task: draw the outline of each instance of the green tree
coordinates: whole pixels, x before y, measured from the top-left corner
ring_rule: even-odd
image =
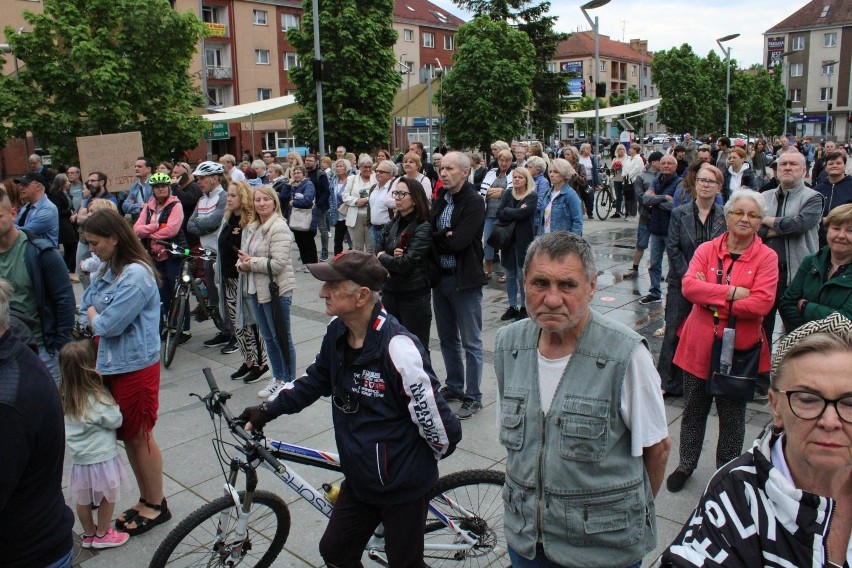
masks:
[[[513,23],[519,31],[527,34],[535,49],[534,65],[536,70],[531,84],[532,96],[532,106],[530,112],[531,131],[548,136],[556,130],[562,97],[568,95],[567,82],[567,74],[548,71],[548,65],[554,58],[558,44],[568,38],[569,34],[555,31],[554,27],[558,18],[549,14],[551,3],[547,1],[537,3],[526,0],[454,0],[459,7],[479,15],[486,15],[493,20]]]
[[[393,0],[326,0],[319,5],[320,47],[325,73],[332,80],[323,83],[324,138],[328,143],[366,151],[379,146],[387,146],[391,130],[390,119],[394,97],[401,83],[401,77],[394,57],[393,48],[398,35],[393,28]],[[288,41],[295,47],[301,63],[289,73],[297,88],[295,98],[303,109],[293,118],[294,132],[298,138],[308,141],[312,147],[318,148],[317,106],[314,67],[312,0],[304,0],[304,18],[301,30],[292,29],[287,32]]]
[[[535,51],[526,34],[513,29],[504,21],[495,21],[481,15],[460,27],[457,33],[453,71],[444,79],[442,112],[446,118],[444,129],[449,145],[457,148],[476,147],[486,151],[494,139],[510,140],[523,131],[524,110],[530,104],[532,97],[530,85],[535,72],[533,63]]]
[[[655,52],[652,64],[652,70],[654,81],[658,87],[659,95],[662,99],[657,112],[658,121],[665,124],[671,131],[678,132],[694,131],[707,133],[717,121],[718,114],[713,115],[713,109],[716,105],[713,99],[718,96],[719,92],[708,72],[714,67],[695,54],[687,43],[664,51]],[[724,82],[721,91],[724,95]]]
[[[587,119],[574,119],[575,131],[578,138],[581,132],[585,134],[581,138],[590,138],[594,136],[595,128],[595,118],[589,118]],[[594,97],[581,97],[578,102],[577,112],[594,110]],[[601,109],[609,107],[607,99],[599,99],[599,108]],[[604,129],[605,121],[602,117],[599,121],[599,126],[601,130],[601,136],[605,135]]]
[[[42,147],[49,150],[58,163],[70,164],[77,161],[76,137],[141,130],[145,152],[157,159],[180,156],[185,149],[194,148],[206,128],[204,120],[193,111],[204,102],[188,71],[205,29],[201,21],[192,13],[181,14],[174,11],[167,0],[44,0],[43,14],[24,13],[32,31],[19,34],[6,26],[6,39],[21,62],[19,74],[0,77],[0,93],[8,93],[0,106],[0,123],[9,122],[13,136],[23,137],[31,131]]]
[[[752,136],[756,134],[769,134],[777,132],[783,121],[785,98],[785,91],[778,74],[772,74],[760,65],[755,65],[748,70],[732,73],[732,82],[731,89],[733,97],[733,103],[731,109],[731,132],[737,132]]]

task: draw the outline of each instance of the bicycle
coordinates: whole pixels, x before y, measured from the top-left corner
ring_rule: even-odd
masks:
[[[595,210],[597,217],[601,220],[606,220],[611,213],[615,202],[615,196],[611,187],[609,178],[610,170],[604,166],[600,166],[598,170],[599,172],[599,183],[596,189],[595,204]]]
[[[211,250],[200,248],[196,251],[181,247],[169,241],[157,240],[170,255],[179,257],[181,261],[180,271],[174,287],[169,313],[165,315],[164,327],[165,333],[165,357],[163,362],[166,369],[170,367],[178,346],[190,295],[191,293],[197,300],[197,317],[201,321],[211,317],[218,330],[222,328],[222,320],[217,303],[217,299],[211,299],[208,294],[199,287],[199,282],[193,277],[195,260],[212,261],[216,260],[216,254]]]
[[[199,508],[182,521],[168,534],[155,553],[148,567],[181,566],[230,567],[241,566],[269,567],[281,552],[289,534],[291,518],[287,504],[275,493],[257,489],[258,481],[257,468],[263,466],[325,516],[330,518],[339,486],[326,485],[316,490],[291,467],[282,464],[281,460],[337,472],[341,471],[338,455],[263,437],[263,433],[247,432],[234,418],[226,403],[232,394],[220,391],[209,367],[202,371],[211,392],[205,396],[192,394],[201,400],[216,425],[213,442],[226,481],[223,496]],[[503,530],[502,489],[505,477],[503,472],[488,470],[467,470],[441,477],[432,491],[425,531],[424,559],[433,566],[511,566]],[[380,524],[366,547],[368,558],[387,567],[382,529]],[[236,489],[239,472],[245,475],[245,491]],[[222,437],[225,426],[237,442],[226,441]],[[235,455],[228,455],[229,448],[236,449]]]

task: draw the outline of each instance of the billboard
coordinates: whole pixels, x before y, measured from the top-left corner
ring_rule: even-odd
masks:
[[[583,77],[583,61],[569,61],[567,62],[560,62],[559,67],[559,71],[562,73],[573,73],[575,77],[568,79],[567,84],[569,92],[568,99],[580,98],[581,94]]]
[[[767,67],[770,68],[781,64],[782,62],[781,54],[785,52],[785,37],[767,38]]]

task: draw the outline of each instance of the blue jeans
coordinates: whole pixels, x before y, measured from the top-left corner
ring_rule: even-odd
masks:
[[[377,226],[371,225],[369,229],[369,237],[371,240],[373,253],[375,254],[379,251],[378,244],[383,230],[383,226]]]
[[[484,221],[483,236],[484,255],[484,259],[488,261],[492,261],[494,257],[495,249],[486,243],[491,233],[496,222],[496,217],[486,217]]]
[[[662,272],[662,265],[667,243],[667,236],[650,234],[650,263],[649,274],[651,282],[651,286],[649,292],[650,295],[656,298],[662,298],[661,286]]]
[[[523,284],[523,278],[522,269],[516,262],[512,262],[511,264],[504,266],[506,279],[506,286],[509,305],[516,308],[525,307],[525,294]],[[514,257],[517,253],[513,254],[506,254],[507,257]],[[520,303],[517,303],[518,292],[520,296]],[[514,260],[510,258],[506,260]]]
[[[482,324],[482,300],[483,294],[481,286],[465,290],[458,290],[456,286],[456,274],[443,275],[433,294],[434,315],[447,376],[445,385],[452,390],[464,393],[466,398],[481,400],[482,396],[480,389],[483,366],[483,346],[481,338]],[[462,349],[464,348],[466,368],[462,361]]]
[[[46,568],[72,568],[73,551],[73,547],[63,557],[52,563],[44,567]]]
[[[559,564],[548,559],[544,553],[542,545],[538,544],[536,548],[536,554],[533,560],[525,558],[519,554],[510,547],[508,549],[509,554],[513,568],[564,568],[563,565]],[[641,559],[640,561],[625,568],[641,568]]]
[[[88,243],[81,238],[78,242],[75,260],[77,272],[83,287],[84,292],[89,285],[91,277],[80,269],[80,263],[91,255],[90,254]]]
[[[38,354],[40,359],[44,364],[57,386],[58,387],[60,383],[60,376],[59,355],[58,351],[53,354],[49,353],[44,345],[39,345],[39,352]]]
[[[289,368],[286,367],[284,357],[278,341],[273,318],[271,302],[260,304],[257,300],[257,294],[250,295],[252,308],[260,333],[265,342],[268,356],[274,378],[286,382],[296,379],[296,354],[292,336],[290,320],[290,308],[292,301],[292,295],[286,295],[279,297],[282,315],[286,329],[290,360]]]

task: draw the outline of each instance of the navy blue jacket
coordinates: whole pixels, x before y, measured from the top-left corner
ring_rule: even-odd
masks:
[[[38,318],[42,328],[44,346],[50,354],[55,354],[67,343],[71,341],[71,331],[73,327],[76,302],[70,279],[62,276],[67,274],[67,268],[60,254],[47,239],[38,238],[27,232],[27,245],[25,255],[25,261],[29,277],[32,283]]]
[[[311,181],[315,188],[315,204],[318,209],[323,212],[327,211],[329,208],[329,199],[330,195],[329,190],[329,181],[324,171],[317,167],[308,171],[308,179]]]
[[[348,330],[339,318],[334,318],[329,324],[319,353],[304,375],[267,405],[272,416],[296,413],[323,396],[333,396],[332,412],[336,442],[347,484],[359,500],[379,504],[389,504],[407,502],[426,495],[438,480],[438,460],[449,455],[461,439],[461,426],[439,392],[439,385],[427,354],[419,341],[377,302],[361,352],[347,367],[343,361]],[[348,401],[355,412],[346,413],[339,407]]]
[[[669,224],[672,209],[674,194],[682,178],[673,173],[663,186],[663,175],[655,176],[653,184],[654,196],[645,196],[642,198],[643,204],[650,207],[649,232],[654,235],[667,236]],[[666,196],[672,196],[672,201],[666,199]]]

